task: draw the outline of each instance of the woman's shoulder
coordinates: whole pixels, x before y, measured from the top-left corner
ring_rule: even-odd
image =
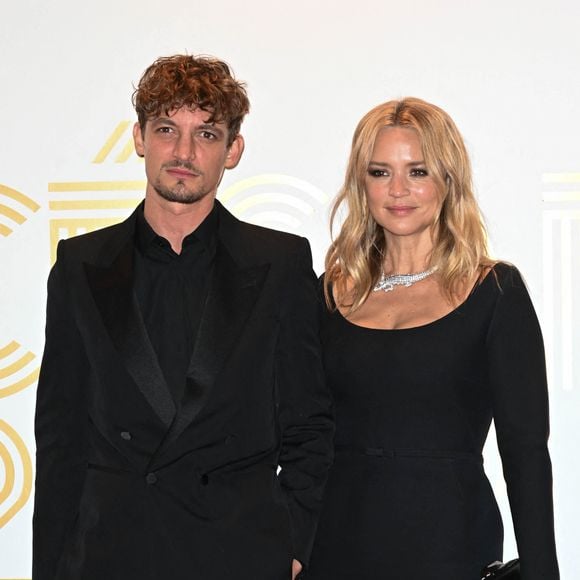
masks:
[[[498,261],[482,266],[479,279],[473,287],[465,303],[481,305],[482,303],[490,305],[495,309],[497,305],[507,303],[514,301],[518,302],[523,299],[529,301],[529,292],[523,277],[518,268],[513,264],[506,261]]]
[[[511,288],[519,288],[526,289],[526,285],[523,277],[519,269],[514,264],[504,261],[498,261],[489,267],[489,271],[485,277],[495,281],[495,285],[501,294]]]

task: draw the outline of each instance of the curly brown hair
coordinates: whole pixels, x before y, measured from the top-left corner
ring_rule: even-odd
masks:
[[[224,122],[229,129],[228,144],[232,143],[239,131],[244,117],[249,111],[249,102],[244,83],[238,81],[234,78],[229,66],[225,62],[209,56],[174,55],[159,58],[145,70],[132,96],[132,102],[137,113],[139,125],[144,133],[147,120],[154,118],[162,114],[168,115],[173,111],[185,107],[204,110],[211,114],[208,122]]]

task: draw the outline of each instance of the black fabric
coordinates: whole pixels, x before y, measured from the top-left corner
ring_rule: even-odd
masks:
[[[137,214],[118,225],[59,242],[57,260],[48,280],[46,342],[37,393],[36,422],[37,460],[33,534],[33,580],[192,580],[288,580],[292,557],[308,563],[332,449],[333,427],[330,398],[324,383],[320,353],[316,287],[307,240],[240,222],[216,202],[219,214],[215,254],[180,407],[175,404],[154,350],[134,289],[134,266]]]
[[[323,313],[322,334],[324,365],[335,401],[336,423],[336,458],[330,476],[310,568],[305,577],[309,580],[479,580],[484,565],[502,558],[503,527],[497,505],[483,468],[481,454],[492,418],[495,423],[519,549],[522,580],[557,580],[559,576],[554,543],[551,466],[547,449],[548,407],[543,345],[538,322],[523,281],[515,268],[500,263],[459,307],[446,316],[422,327],[397,330],[375,330],[352,325],[337,311]]]
[[[202,312],[216,249],[218,214],[216,206],[195,231],[184,237],[181,254],[174,252],[167,240],[155,233],[144,217],[143,206],[137,209],[135,256],[134,261],[134,287],[148,335],[175,403],[179,406],[186,384],[186,376]]]

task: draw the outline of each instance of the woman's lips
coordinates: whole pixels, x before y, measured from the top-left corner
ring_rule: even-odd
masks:
[[[394,215],[399,216],[405,216],[411,213],[417,208],[413,206],[387,206],[386,208],[388,211]]]

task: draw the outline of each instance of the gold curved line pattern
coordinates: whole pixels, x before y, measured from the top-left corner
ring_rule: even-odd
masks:
[[[13,209],[0,203],[0,214],[5,216],[12,220],[20,225],[26,221],[26,217]]]
[[[322,204],[328,200],[327,194],[307,181],[298,178],[283,174],[260,174],[239,181],[233,184],[218,196],[222,201],[226,202],[245,190],[258,186],[275,184],[293,187],[304,193],[312,197]]]
[[[7,447],[0,441],[0,461],[4,464],[5,479],[4,484],[0,490],[0,507],[13,491],[15,476],[15,466],[9,451]]]
[[[32,490],[32,462],[26,446],[16,431],[5,421],[0,418],[0,431],[4,431],[8,437],[14,444],[19,455],[22,463],[23,478],[22,489],[17,499],[11,507],[2,515],[0,515],[0,529],[17,514],[27,502]]]
[[[130,124],[130,121],[121,121],[107,140],[101,149],[97,154],[93,160],[94,164],[102,163],[110,153],[115,145],[119,140]]]
[[[14,374],[23,368],[34,359],[36,355],[31,352],[27,352],[16,361],[8,366],[0,369],[0,380]]]
[[[277,211],[263,211],[253,214],[249,219],[251,223],[260,224],[279,224],[289,228],[298,228],[300,225],[300,221],[293,216]]]
[[[14,341],[12,341],[4,347],[0,348],[0,359],[5,358],[9,356],[15,352],[21,346],[18,342]]]
[[[38,380],[40,372],[40,367],[38,367],[28,375],[22,379],[4,388],[0,389],[0,399],[13,395],[18,392],[23,390],[29,386],[33,384]]]
[[[6,237],[13,233],[13,230],[3,224],[0,224],[0,235],[2,235]]]
[[[23,483],[21,492],[15,503],[2,515],[0,515],[0,529],[27,503],[31,493],[33,478],[33,472],[31,459],[25,444],[16,431],[7,423],[0,419],[0,430],[7,434],[8,438],[13,442],[19,454],[22,463],[23,473]]]
[[[279,205],[285,205],[293,208],[299,211],[305,215],[310,215],[314,212],[314,208],[300,198],[283,193],[262,193],[252,195],[244,199],[238,203],[232,208],[233,212],[241,214],[249,209],[259,206],[270,204]]]
[[[23,194],[14,189],[4,185],[0,184],[0,194],[4,195],[25,206],[35,212],[41,207],[35,201]]]

